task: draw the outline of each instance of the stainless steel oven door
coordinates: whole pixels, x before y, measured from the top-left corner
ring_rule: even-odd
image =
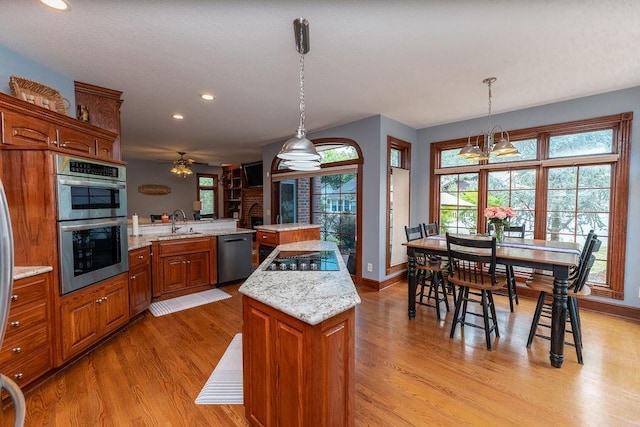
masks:
[[[57,181],[58,209],[58,220],[70,220],[96,218],[123,217],[127,216],[126,199],[126,183],[122,181],[116,181],[105,179],[88,179],[76,178],[58,174]]]
[[[127,218],[69,221],[58,223],[61,290],[63,295],[76,290],[124,272],[128,270]]]

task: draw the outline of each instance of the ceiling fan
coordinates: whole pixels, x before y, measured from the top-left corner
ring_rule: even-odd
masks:
[[[185,152],[178,152],[180,158],[174,161],[164,163],[172,163],[173,167],[171,168],[171,172],[176,174],[180,177],[185,178],[193,173],[190,165],[196,164],[207,165],[207,163],[202,162],[198,162],[192,159],[184,158]]]

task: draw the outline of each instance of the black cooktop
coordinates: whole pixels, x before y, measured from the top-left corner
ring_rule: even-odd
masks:
[[[299,251],[280,251],[271,263],[263,269],[267,271],[339,271],[339,266],[337,260],[335,251],[327,251],[323,250],[317,251],[307,251],[301,250]]]

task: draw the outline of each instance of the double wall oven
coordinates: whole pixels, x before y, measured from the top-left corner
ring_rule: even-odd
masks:
[[[60,155],[56,155],[57,217],[61,287],[61,294],[66,294],[124,272],[128,270],[127,241],[126,174],[126,170],[124,166]]]

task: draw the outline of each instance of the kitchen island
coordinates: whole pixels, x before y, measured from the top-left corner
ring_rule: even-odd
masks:
[[[355,367],[355,306],[361,302],[360,298],[335,243],[316,240],[279,245],[238,290],[243,296],[243,366],[245,414],[251,424],[268,426],[289,425],[347,426],[353,424],[354,371]],[[310,269],[312,253],[333,253],[332,261],[325,262],[328,270]],[[281,261],[286,253],[287,257],[296,256],[300,258],[295,270],[291,270],[291,258]]]

